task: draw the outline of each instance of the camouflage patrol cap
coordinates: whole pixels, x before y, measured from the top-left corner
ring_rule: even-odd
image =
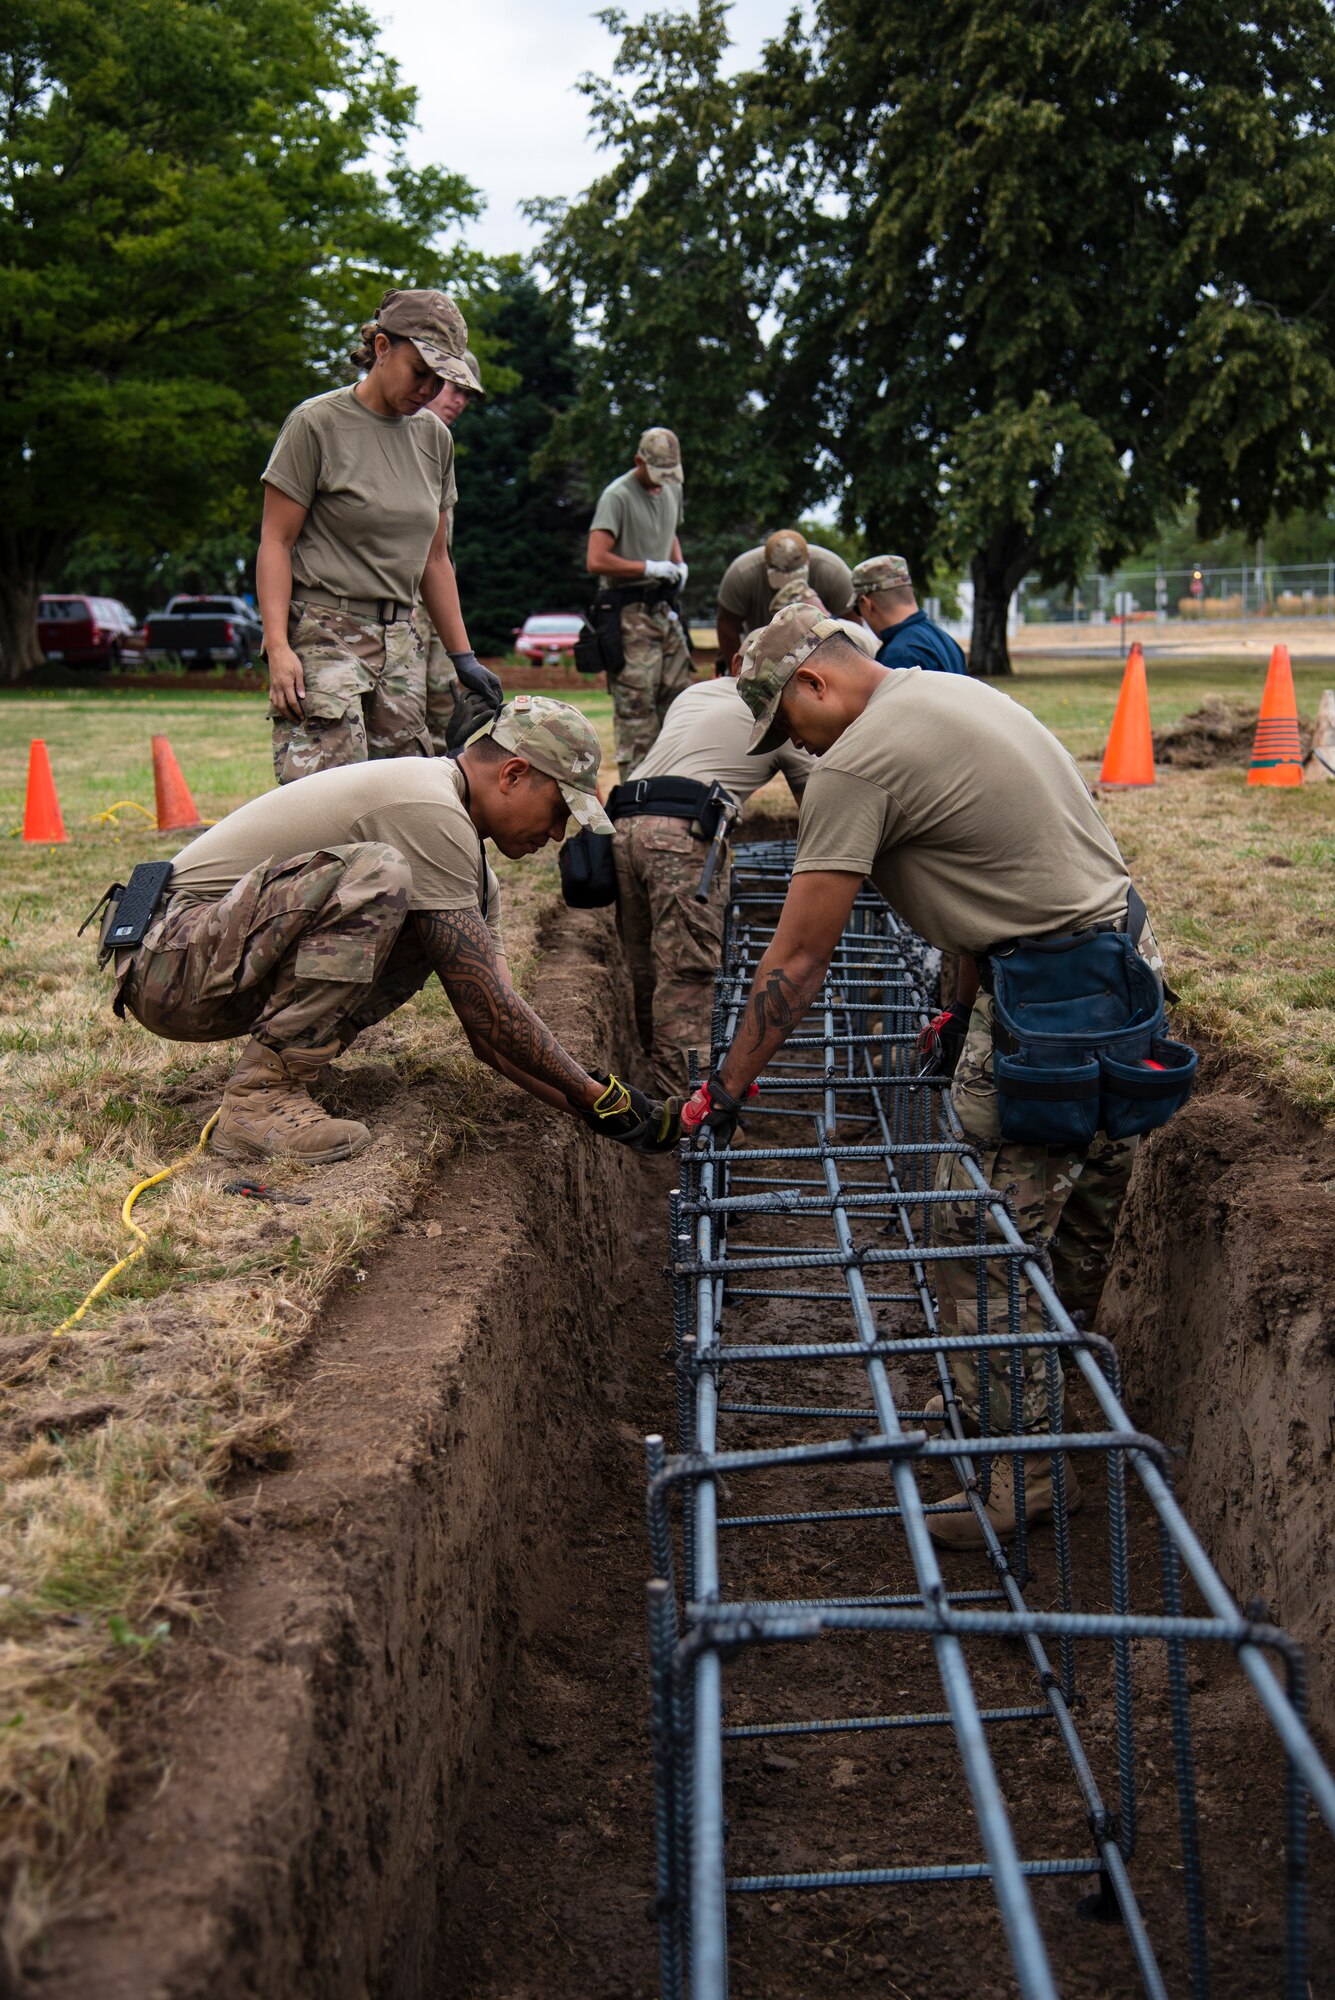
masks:
[[[767,570],[779,572],[786,577],[809,565],[809,549],[806,540],[796,529],[777,530],[769,536],[764,546],[764,562]]]
[[[643,461],[655,484],[683,483],[682,459],[679,441],[674,431],[661,427],[654,427],[642,432],[637,448],[637,454]]]
[[[581,825],[601,833],[611,833],[612,825],[597,798],[597,777],[602,755],[599,736],[577,707],[551,698],[527,693],[514,696],[491,721],[468,738],[469,744],[489,735],[496,743],[528,762],[534,769],[555,780],[570,811]]]
[[[894,588],[911,586],[911,577],[908,565],[903,557],[895,555],[881,555],[866,559],[855,567],[851,574],[852,586],[855,596],[871,595]]]
[[[877,642],[864,626],[833,618],[816,606],[797,604],[780,611],[769,624],[746,636],[736,687],[757,720],[748,745],[750,755],[774,750],[788,738],[788,728],[779,715],[780,701],[793,674],[825,640],[842,633],[871,658],[876,654]]]
[[[451,298],[441,291],[426,289],[404,290],[391,289],[384,294],[375,321],[377,330],[409,338],[432,370],[445,378],[449,362],[463,360],[467,345],[467,327],[463,316]]]

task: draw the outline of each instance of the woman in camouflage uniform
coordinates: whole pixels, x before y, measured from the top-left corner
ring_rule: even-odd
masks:
[[[433,754],[427,730],[425,652],[413,622],[413,605],[420,596],[464,686],[500,707],[501,686],[471,652],[447,545],[447,516],[456,499],[452,440],[446,427],[422,413],[465,356],[467,333],[463,316],[443,292],[390,290],[352,357],[366,372],[359,383],[309,399],[290,413],[263,475],[266,495],[256,579],[269,669],[275,772],[280,783],[335,766],[378,758]]]

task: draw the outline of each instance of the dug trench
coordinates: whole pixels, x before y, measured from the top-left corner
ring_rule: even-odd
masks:
[[[670,1164],[633,1162],[514,1099],[478,1148],[452,1166],[367,1275],[329,1306],[298,1384],[291,1464],[231,1494],[206,1617],[134,1724],[143,1757],[111,1824],[93,1898],[57,1930],[35,1993],[114,1999],[560,2000],[657,1992],[644,1623],[643,1435],[673,1429],[669,1325],[662,1269]],[[1240,1597],[1258,1596],[1309,1645],[1317,1721],[1328,1732],[1335,1708],[1331,1605],[1334,1142],[1218,1063],[1197,1101],[1144,1150],[1104,1305],[1137,1419],[1181,1450],[1178,1483],[1192,1516]],[[977,1851],[949,1742],[871,1751],[835,1743],[737,1751],[738,1857],[743,1866],[861,1865]],[[858,1902],[826,1893],[737,1909],[733,1985],[743,1995],[862,1991],[941,1999],[1015,1992],[989,1895],[922,1889]],[[1277,1991],[1283,1839],[1273,1758],[1263,1758],[1237,1675],[1192,1659],[1218,1993]],[[617,945],[600,917],[562,917],[535,998],[560,1035],[589,1058],[630,1037]],[[1168,1725],[1161,1673],[1145,1658],[1137,1720],[1147,1772],[1137,1873],[1174,1992],[1186,1986]],[[1082,1851],[1082,1831],[1056,1741],[1040,1733],[1023,1749],[996,1743],[1008,1796],[1029,1851]],[[835,1646],[809,1713],[940,1705],[926,1654]],[[1037,1892],[1063,1992],[1092,1996],[1135,1991],[1120,1934],[1070,1920],[1076,1892],[1057,1883]],[[828,1593],[828,1552],[798,1542],[770,1552],[755,1581],[780,1595]],[[1330,1854],[1315,1834],[1313,1994],[1335,1992]],[[795,1656],[781,1649],[737,1695],[739,1717],[774,1712],[790,1691]],[[876,1536],[861,1530],[838,1550],[856,1589],[888,1587]],[[980,1667],[984,1700],[1015,1700],[1018,1668],[1006,1657]],[[1094,1665],[1086,1736],[1101,1768],[1111,1755]],[[1144,1537],[1133,1602],[1155,1607],[1154,1550]],[[1092,1509],[1075,1523],[1094,1590],[1101,1558]]]

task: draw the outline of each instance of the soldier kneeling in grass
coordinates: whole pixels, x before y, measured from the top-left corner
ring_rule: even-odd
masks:
[[[362,1030],[400,1007],[436,973],[478,1057],[545,1104],[580,1117],[592,1130],[646,1152],[676,1144],[677,1111],[610,1077],[586,1073],[512,987],[501,938],[499,885],[482,846],[488,837],[511,859],[563,839],[570,814],[586,827],[611,832],[596,795],[599,739],[576,707],[521,694],[470,739],[457,760],[382,760],[319,772],[249,802],[183,848],[136,925],[117,920],[135,904],[133,880],[102,926],[103,949],[115,957],[117,1015],[129,1010],[151,1033],[182,1042],[251,1036],[225,1091],[211,1145],[224,1158],[247,1161],[281,1158],[317,1164],[351,1158],[370,1142],[365,1125],[326,1115],[307,1089]]]

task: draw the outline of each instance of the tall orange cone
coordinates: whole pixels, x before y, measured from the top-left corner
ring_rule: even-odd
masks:
[[[32,739],[31,744],[22,839],[27,843],[62,843],[68,840],[55,786],[46,744],[43,739]]]
[[[1289,654],[1286,645],[1278,644],[1273,649],[1258,719],[1247,780],[1249,785],[1296,786],[1302,784],[1302,762],[1295,697]]]
[[[156,799],[158,831],[198,831],[203,824],[181,770],[165,735],[153,735],[152,752]]]
[[[1137,641],[1132,646],[1126,662],[1121,688],[1100,774],[1100,783],[1111,786],[1138,786],[1154,784],[1155,780],[1146,671],[1142,647]]]

